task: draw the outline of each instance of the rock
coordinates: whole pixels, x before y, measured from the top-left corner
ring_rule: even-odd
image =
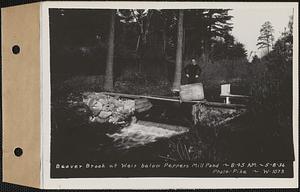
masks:
[[[147,99],[143,99],[141,100],[139,99],[135,101],[135,111],[140,112],[138,113],[146,111],[152,108],[152,103]]]
[[[94,115],[95,115],[99,114],[103,107],[102,103],[98,102],[94,102],[96,103],[92,106],[90,108]]]
[[[124,110],[133,111],[135,107],[135,103],[134,100],[127,100],[125,101],[124,102]]]
[[[101,111],[99,115],[98,116],[103,119],[107,119],[108,117],[112,115],[112,112],[108,111]]]
[[[97,117],[90,117],[90,120],[91,122],[104,123],[108,120]]]
[[[101,122],[104,120],[105,122],[109,122],[115,124],[123,121],[127,119],[134,113],[135,109],[135,101],[131,99],[124,99],[118,97],[114,97],[100,93],[99,93],[88,92],[83,94],[83,103],[89,107],[89,108],[92,112],[94,117],[100,118],[102,120],[99,120],[93,119],[94,122]]]

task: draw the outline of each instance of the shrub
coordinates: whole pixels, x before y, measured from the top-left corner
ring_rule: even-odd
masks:
[[[256,130],[258,139],[263,143],[262,151],[269,152],[264,154],[267,156],[273,155],[277,158],[287,158],[291,157],[293,149],[292,144],[292,60],[287,58],[285,54],[277,49],[276,49],[264,57],[259,61],[255,62],[252,67],[252,74],[254,74],[251,80],[250,86],[250,90],[252,98],[249,110],[249,121],[252,126],[252,129]]]
[[[171,93],[171,84],[169,80],[164,76],[159,75],[151,73],[148,74],[136,72],[134,69],[128,69],[124,71],[124,73],[115,81],[115,85],[114,90],[117,92],[133,94],[140,94],[145,95],[143,94],[158,95],[170,95]]]

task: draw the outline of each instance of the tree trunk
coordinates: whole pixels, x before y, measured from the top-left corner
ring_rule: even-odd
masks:
[[[114,53],[114,49],[115,23],[115,10],[112,10],[111,13],[111,19],[109,36],[108,43],[108,49],[106,63],[106,69],[104,85],[104,89],[107,91],[112,91],[113,89],[113,71]]]
[[[182,47],[182,55],[187,55],[185,54],[186,50],[186,32],[183,28],[183,38],[182,43],[183,41],[182,45],[183,49]]]
[[[135,51],[135,57],[136,65],[138,68],[138,72],[141,73],[141,69],[140,54],[140,49],[141,45],[140,47],[141,38],[142,34],[141,33],[138,37]]]
[[[183,18],[184,14],[183,10],[179,10],[179,17],[178,26],[177,43],[176,60],[176,62],[174,78],[173,86],[172,90],[175,91],[179,91],[180,89],[181,82],[182,68],[182,55],[183,37]]]
[[[166,30],[165,32],[166,28],[165,26],[162,32],[163,44],[163,55],[165,58],[166,52],[167,41]]]
[[[166,24],[164,21],[164,27],[162,31],[163,47],[162,49],[163,55],[164,71],[166,76],[169,77],[168,64],[167,59],[166,61],[167,55],[167,51],[166,53],[167,47],[167,36],[166,32],[167,28],[166,29]]]
[[[270,52],[269,48],[270,46],[270,42],[268,36],[267,38],[267,51],[268,55]]]

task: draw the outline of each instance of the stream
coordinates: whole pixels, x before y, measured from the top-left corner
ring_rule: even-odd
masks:
[[[144,146],[150,143],[153,143],[159,140],[159,139],[168,138],[178,135],[182,134],[188,131],[183,129],[178,131],[166,129],[152,125],[149,126],[135,123],[134,123],[130,125],[126,127],[125,127],[118,132],[113,134],[105,134],[109,137],[114,139],[113,144],[115,148],[124,149],[131,149],[129,148]]]
[[[52,118],[52,149],[53,159],[72,160],[76,159],[80,161],[89,159],[98,160],[116,160],[120,159],[139,160],[157,160],[159,155],[168,151],[168,140],[187,133],[190,126],[190,106],[176,105],[172,103],[166,103],[162,106],[159,102],[154,102],[151,110],[137,115],[137,122],[133,122],[129,125],[124,127],[107,123],[92,123],[88,122],[88,114],[84,109],[80,108],[71,109],[69,108],[59,108],[53,109]],[[151,124],[145,122],[156,122]],[[141,125],[139,122],[144,122]]]

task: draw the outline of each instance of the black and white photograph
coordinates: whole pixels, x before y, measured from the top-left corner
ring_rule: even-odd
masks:
[[[189,178],[214,177],[231,178],[244,177],[267,178],[294,178],[295,145],[293,130],[293,54],[294,41],[295,11],[292,7],[279,4],[275,6],[234,6],[234,1],[231,8],[229,3],[223,8],[209,7],[145,9],[127,8],[49,8],[50,79],[51,99],[50,179],[70,178],[161,177],[185,177]]]

